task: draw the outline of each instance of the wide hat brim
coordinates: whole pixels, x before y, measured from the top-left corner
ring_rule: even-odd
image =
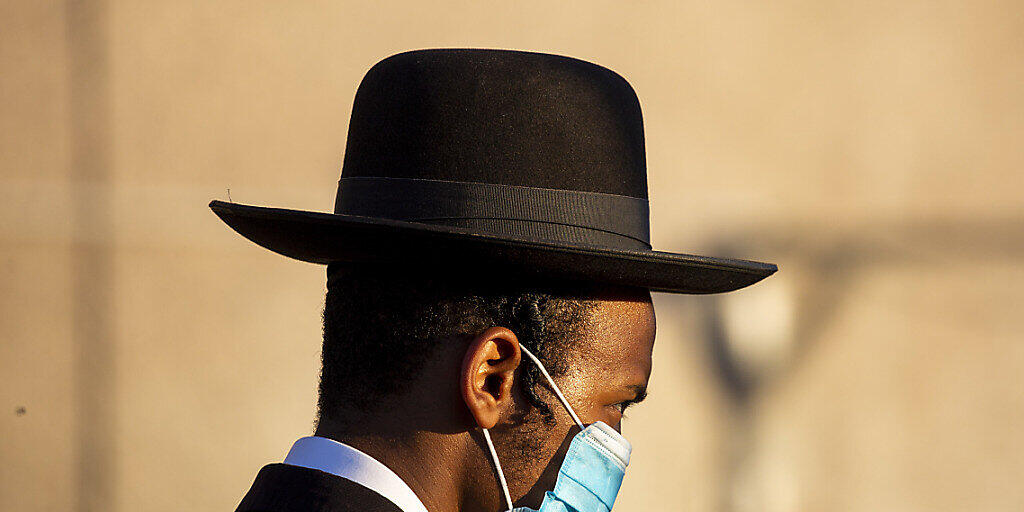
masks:
[[[466,228],[382,218],[245,205],[214,200],[209,205],[216,215],[242,236],[269,250],[294,259],[320,264],[336,261],[366,261],[387,262],[397,269],[414,268],[458,269],[467,273],[480,271],[524,278],[570,280],[645,288],[659,292],[699,294],[728,292],[754,284],[777,271],[777,266],[769,263],[648,250],[617,249],[502,237]]]

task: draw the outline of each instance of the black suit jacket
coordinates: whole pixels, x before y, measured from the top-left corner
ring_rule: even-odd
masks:
[[[374,491],[347,479],[326,472],[281,463],[266,465],[261,469],[248,493],[242,500],[236,512],[402,512],[399,507]]]

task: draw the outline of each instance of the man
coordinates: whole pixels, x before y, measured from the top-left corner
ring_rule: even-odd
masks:
[[[380,61],[367,72],[356,93],[334,214],[211,202],[214,212],[239,233],[262,246],[292,258],[327,265],[328,290],[323,313],[324,333],[318,421],[315,435],[298,440],[282,462],[265,466],[239,506],[239,511],[490,512],[521,507],[545,511],[584,512],[611,510],[631,449],[620,430],[624,411],[645,397],[656,327],[650,292],[719,293],[751,285],[777,270],[772,264],[653,251],[649,239],[645,152],[639,102],[626,80],[604,67],[569,57],[521,51],[473,49],[427,49],[401,53]]]

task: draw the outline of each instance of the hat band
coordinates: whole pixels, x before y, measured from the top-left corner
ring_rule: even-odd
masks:
[[[486,183],[423,179],[378,177],[343,177],[339,184],[334,213],[438,224],[482,230],[491,234],[513,238],[637,250],[650,250],[649,221],[649,205],[646,199],[603,193]]]

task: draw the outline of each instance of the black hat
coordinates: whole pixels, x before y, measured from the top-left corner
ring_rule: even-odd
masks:
[[[654,251],[649,242],[649,218],[643,126],[638,98],[626,79],[604,67],[570,57],[524,51],[461,48],[406,51],[386,58],[369,69],[356,91],[334,213],[281,209],[213,201],[209,207],[238,233],[261,246],[291,258],[322,264],[338,261],[375,261],[401,268],[422,266],[470,271],[482,270],[527,278],[589,281],[679,293],[715,293],[738,289],[761,280],[777,270],[774,264]]]

